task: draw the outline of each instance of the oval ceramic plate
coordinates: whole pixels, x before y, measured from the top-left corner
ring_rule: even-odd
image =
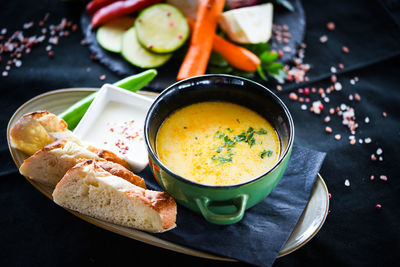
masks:
[[[329,204],[328,190],[321,176],[319,175],[311,193],[310,199],[304,211],[287,242],[283,247],[278,256],[279,257],[286,255],[298,249],[308,242],[321,228],[327,216]],[[39,110],[47,110],[55,114],[58,114],[74,103],[97,89],[91,88],[77,88],[75,89],[64,89],[52,91],[38,96],[30,100],[21,106],[14,114],[9,122],[7,132],[7,137],[9,149],[15,163],[19,167],[26,158],[25,154],[10,145],[9,134],[10,129],[14,124],[23,114]],[[225,258],[206,253],[175,244],[164,240],[144,232],[110,223],[87,216],[74,211],[68,210],[76,216],[88,222],[105,229],[125,236],[145,243],[157,246],[190,255],[200,257],[217,260],[234,261],[233,259]],[[52,199],[52,189],[34,181],[27,179],[34,187],[49,198]],[[147,92],[139,92],[142,94],[154,99],[158,94]]]

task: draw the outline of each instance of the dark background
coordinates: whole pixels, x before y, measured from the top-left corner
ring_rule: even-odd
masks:
[[[332,197],[330,204],[330,214],[320,232],[305,246],[287,256],[276,260],[274,266],[396,266],[400,259],[400,183],[399,179],[400,123],[399,63],[400,47],[400,1],[381,0],[357,1],[326,1],[308,0],[303,2],[306,14],[307,27],[305,41],[307,45],[305,61],[313,66],[308,75],[310,79],[306,84],[287,84],[279,95],[291,110],[296,126],[296,143],[305,146],[328,153],[320,172],[326,182]],[[79,30],[53,47],[55,58],[49,59],[43,43],[33,48],[31,54],[23,56],[21,68],[12,67],[7,77],[0,77],[1,102],[0,125],[2,132],[0,154],[0,266],[57,266],[80,265],[162,264],[242,265],[195,258],[144,244],[104,230],[82,221],[50,201],[26,181],[18,172],[9,154],[6,141],[6,129],[9,118],[20,105],[36,95],[55,89],[75,87],[99,87],[105,82],[113,82],[121,78],[90,59],[90,51],[80,44],[82,36]],[[8,29],[8,35],[16,30],[21,30],[24,22],[41,20],[46,12],[50,12],[49,24],[58,24],[63,16],[78,24],[81,11],[79,3],[45,0],[39,1],[2,1],[0,25]],[[343,86],[342,90],[329,95],[330,103],[325,103],[323,114],[319,116],[300,110],[301,103],[290,101],[287,95],[301,87],[326,87],[330,85],[330,67],[342,62],[345,68],[336,75]],[[355,107],[359,128],[356,134],[357,139],[371,137],[372,143],[350,146],[348,137],[350,133],[335,115],[330,124],[335,133],[326,135],[323,120],[329,107],[335,107],[342,103]],[[383,161],[371,162],[370,157],[379,147],[383,149]],[[348,101],[348,96],[355,93],[361,94],[361,102]],[[337,26],[334,32],[327,31],[325,24],[333,20]],[[319,37],[325,33],[329,39],[328,43],[320,44]],[[340,50],[343,45],[349,46],[350,54],[345,54]],[[360,81],[353,86],[348,82],[356,76]],[[336,141],[332,136],[337,133],[342,134],[342,140]],[[379,180],[379,175],[387,175],[388,182]],[[383,205],[380,211],[374,210],[377,203]],[[5,62],[0,63],[0,73],[4,70]],[[350,181],[350,187],[343,186],[346,179]],[[364,118],[368,116],[371,122],[365,125]],[[99,78],[101,74],[107,75],[103,82]],[[369,179],[370,175],[376,175],[374,182]],[[385,119],[382,112],[388,113]]]

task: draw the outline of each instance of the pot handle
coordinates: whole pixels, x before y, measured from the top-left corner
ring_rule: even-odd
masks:
[[[209,207],[212,202],[208,197],[203,196],[195,199],[195,201],[203,216],[206,220],[212,223],[222,225],[232,224],[238,222],[243,218],[249,196],[246,194],[240,194],[235,198],[231,200],[238,210],[232,214],[217,214],[209,210],[208,206]]]

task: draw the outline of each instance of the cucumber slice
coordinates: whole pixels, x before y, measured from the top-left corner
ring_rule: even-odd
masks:
[[[123,33],[134,25],[134,18],[130,17],[120,17],[109,22],[98,28],[96,35],[96,38],[101,47],[108,51],[116,53],[121,53],[121,41]]]
[[[153,52],[160,53],[166,53],[175,51],[183,45],[189,36],[189,26],[187,20],[180,10],[169,4],[157,4],[143,10],[139,15],[135,23],[138,39],[142,46]]]
[[[137,40],[137,36],[135,27],[132,27],[122,35],[122,49],[121,53],[124,58],[129,62],[134,65],[141,68],[154,68],[162,65],[168,61],[171,58],[172,54],[157,54],[150,52],[142,47]]]

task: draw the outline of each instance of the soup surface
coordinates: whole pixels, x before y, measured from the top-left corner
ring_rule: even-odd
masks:
[[[243,106],[227,102],[200,102],[183,108],[170,115],[163,123],[158,132],[156,140],[156,148],[159,158],[170,170],[184,178],[199,183],[210,185],[231,185],[248,181],[253,179],[268,171],[278,160],[280,152],[279,138],[271,124],[264,118],[255,112]]]

